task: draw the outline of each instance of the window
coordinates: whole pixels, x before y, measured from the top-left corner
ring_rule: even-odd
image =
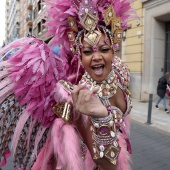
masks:
[[[37,29],[36,27],[33,31],[33,36],[35,36],[36,38],[37,34]]]
[[[33,12],[33,19],[36,19],[37,17],[37,8],[35,8]]]
[[[31,35],[32,35],[32,27],[29,27],[28,30],[28,34]]]
[[[164,66],[165,64],[164,68],[165,66],[164,72],[167,73],[165,72],[169,71],[170,65],[170,22],[168,22],[165,24],[165,28],[167,28],[165,30],[166,38],[165,42],[166,40],[165,45],[165,61]]]
[[[41,22],[39,22],[38,25],[38,33],[40,36],[41,32]]]
[[[39,0],[38,5],[38,14],[41,10],[41,0]]]

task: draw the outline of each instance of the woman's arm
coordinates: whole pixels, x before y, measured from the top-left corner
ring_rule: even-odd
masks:
[[[85,90],[83,94],[83,89],[76,87],[73,91],[73,95],[72,93],[73,98],[74,106],[76,106],[76,110],[83,112],[83,114],[89,115],[93,117],[106,117],[108,114],[108,112],[104,105],[99,101],[96,100],[100,100],[96,98],[90,100],[90,97],[94,97],[92,91],[88,92],[86,91]],[[90,152],[93,159],[94,153],[93,148],[94,140],[92,136],[93,136],[93,131],[90,129],[92,125],[90,121],[88,120],[86,124],[82,122],[84,121],[79,119],[77,120],[76,120],[75,124],[82,137]],[[117,92],[114,97],[112,97],[110,101],[111,105],[112,105],[116,106],[120,108],[120,110],[125,111],[126,109],[126,103],[124,97],[123,92],[118,88]],[[94,160],[96,164],[101,166],[103,169],[104,170],[116,170],[117,165],[112,164],[105,156],[102,158],[101,158]],[[92,104],[94,106],[92,110],[91,108]],[[106,113],[103,112],[107,111],[106,112]],[[85,104],[85,108],[84,106]],[[103,108],[104,106],[104,110]]]

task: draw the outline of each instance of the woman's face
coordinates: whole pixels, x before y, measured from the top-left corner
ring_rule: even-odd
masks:
[[[82,64],[83,64],[85,69],[93,79],[94,80],[98,82],[100,82],[104,80],[108,75],[110,72],[112,68],[112,61],[111,63],[113,56],[113,50],[112,52],[110,41],[108,44],[104,42],[105,37],[103,33],[97,45],[98,50],[96,51],[94,51],[92,46],[87,43],[87,42],[83,40],[83,47],[81,50],[82,60]]]

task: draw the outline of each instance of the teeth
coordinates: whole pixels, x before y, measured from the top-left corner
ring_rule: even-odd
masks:
[[[93,67],[97,67],[95,68],[100,67],[103,65],[97,65],[95,66],[91,66]]]

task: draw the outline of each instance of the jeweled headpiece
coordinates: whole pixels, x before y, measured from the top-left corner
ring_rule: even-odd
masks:
[[[47,10],[50,21],[47,22],[46,25],[48,28],[47,35],[54,35],[53,42],[54,45],[62,45],[62,49],[60,51],[60,55],[66,62],[69,66],[74,65],[73,63],[77,61],[80,56],[80,50],[82,47],[82,38],[93,47],[94,52],[97,48],[96,46],[101,36],[101,32],[105,34],[105,41],[107,44],[110,39],[112,49],[115,49],[122,40],[123,30],[127,28],[127,22],[132,18],[137,17],[136,13],[134,9],[132,9],[131,4],[134,0],[49,0],[45,0],[47,5]]]

